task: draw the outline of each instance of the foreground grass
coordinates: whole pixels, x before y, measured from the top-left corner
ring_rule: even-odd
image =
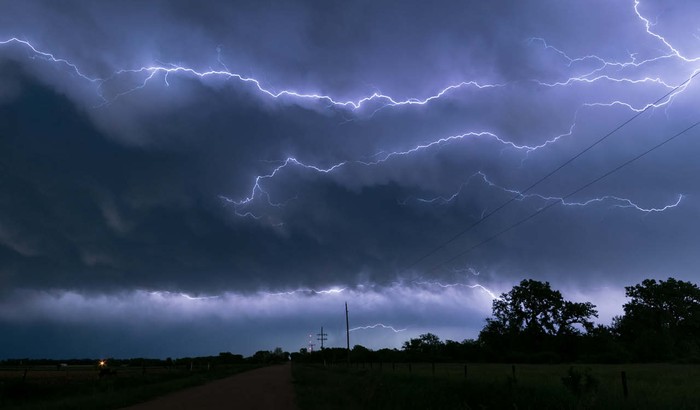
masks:
[[[259,367],[259,365],[241,365],[221,366],[210,370],[186,371],[188,370],[155,371],[144,374],[138,369],[118,371],[116,376],[100,379],[94,371],[94,377],[70,379],[63,377],[30,377],[25,380],[21,378],[3,378],[0,382],[0,409],[45,410],[115,409],[146,401],[171,392],[198,385],[214,380]]]
[[[413,364],[410,374],[407,365],[398,365],[394,370],[386,363],[380,371],[378,365],[361,367],[326,367],[314,365],[294,364],[293,373],[298,405],[303,410],[324,409],[580,409],[700,409],[700,367],[696,365],[674,365],[660,364],[638,365],[574,365],[575,370],[582,375],[587,367],[592,381],[587,388],[575,389],[567,388],[561,379],[568,376],[569,365],[517,365],[515,379],[510,365],[496,364],[469,365],[466,379],[463,365],[438,364],[433,377],[431,364]],[[629,396],[624,398],[620,373],[623,369],[627,374]]]

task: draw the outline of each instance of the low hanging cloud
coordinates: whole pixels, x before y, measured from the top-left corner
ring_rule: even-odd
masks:
[[[147,340],[157,338],[159,332],[186,332],[189,338],[198,342],[188,346],[178,339],[166,345],[166,352],[158,352],[158,358],[179,350],[181,354],[207,354],[198,343],[210,344],[214,325],[221,329],[214,338],[221,344],[220,348],[249,354],[266,347],[259,344],[263,336],[270,342],[294,351],[304,346],[308,341],[302,328],[310,332],[321,326],[329,333],[329,346],[341,346],[345,340],[344,303],[349,303],[353,344],[360,344],[375,349],[399,345],[409,338],[428,332],[436,332],[446,339],[463,340],[466,330],[477,333],[489,314],[494,295],[493,291],[478,284],[415,281],[411,283],[396,283],[388,287],[360,286],[355,288],[299,289],[282,292],[260,292],[245,294],[227,292],[219,295],[193,295],[163,291],[149,291],[143,290],[105,294],[83,293],[72,291],[16,291],[0,305],[0,322],[9,327],[56,326],[80,330],[78,334],[96,329],[107,334],[118,332],[129,342],[145,334]],[[598,304],[602,319],[607,320],[620,313],[622,295],[614,290],[602,289],[593,293],[574,292],[572,300],[591,300]],[[97,353],[94,345],[82,354],[123,355],[122,348],[105,346]],[[129,354],[146,355],[153,351],[150,343],[145,343]],[[19,334],[3,340],[3,347],[9,347],[19,342]],[[17,351],[19,355],[32,353],[33,345]],[[258,337],[242,337],[241,333],[261,332]]]

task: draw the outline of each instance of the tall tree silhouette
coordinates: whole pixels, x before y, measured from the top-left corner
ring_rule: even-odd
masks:
[[[496,350],[522,350],[533,352],[544,350],[559,350],[565,344],[559,343],[581,334],[579,327],[588,330],[593,328],[592,317],[597,317],[595,306],[589,302],[573,302],[565,300],[559,291],[553,290],[548,282],[541,282],[527,279],[522,281],[510,291],[502,294],[500,298],[493,301],[493,317],[486,319],[487,324],[478,337],[486,345]]]
[[[677,357],[691,357],[700,358],[700,288],[692,283],[670,278],[664,282],[648,279],[637,285],[626,287],[626,296],[631,300],[624,305],[624,316],[616,318],[614,326],[625,344],[642,360],[665,360]]]
[[[437,335],[430,333],[422,334],[417,338],[413,338],[403,344],[402,349],[413,358],[427,360],[435,357],[444,346],[444,344]]]

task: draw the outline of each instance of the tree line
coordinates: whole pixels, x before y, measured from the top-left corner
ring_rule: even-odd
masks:
[[[215,356],[205,356],[172,358],[168,357],[164,359],[154,358],[114,358],[110,357],[98,359],[93,358],[71,359],[63,359],[29,358],[0,360],[0,366],[26,367],[37,366],[84,366],[88,365],[97,366],[102,362],[109,367],[156,367],[175,368],[180,367],[208,368],[212,366],[248,364],[272,364],[288,362],[290,354],[278,346],[273,350],[261,350],[247,357],[229,352],[222,352]]]
[[[610,325],[594,324],[593,320],[598,317],[596,306],[589,302],[574,302],[566,300],[558,290],[552,289],[550,283],[526,279],[493,301],[492,313],[478,337],[460,342],[450,340],[442,341],[436,334],[428,333],[404,342],[401,349],[382,349],[373,351],[357,344],[350,353],[351,361],[374,362],[452,361],[487,362],[522,362],[543,363],[576,362],[606,363],[667,361],[700,363],[700,288],[694,283],[669,278],[664,280],[647,279],[636,285],[625,287],[627,301],[623,306],[624,314],[615,317]],[[308,361],[347,361],[347,350],[339,348],[331,348],[324,351],[294,353],[291,360]]]

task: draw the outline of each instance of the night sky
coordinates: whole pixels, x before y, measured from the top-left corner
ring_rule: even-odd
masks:
[[[549,281],[569,299],[596,303],[602,324],[623,311],[624,287],[648,278],[700,279],[700,126],[570,197],[564,197],[699,120],[697,79],[688,80],[700,69],[700,4],[693,1],[606,1],[320,2],[143,1],[76,2],[0,1],[0,357],[176,357],[229,351],[248,355],[260,349],[300,350],[324,326],[330,346],[344,346],[344,301],[350,309],[351,343],[373,348],[394,347],[426,331],[457,341],[476,337],[490,311],[492,299],[525,278]],[[519,193],[636,115],[631,122],[527,192]],[[557,204],[500,236],[494,236],[553,202]]]

